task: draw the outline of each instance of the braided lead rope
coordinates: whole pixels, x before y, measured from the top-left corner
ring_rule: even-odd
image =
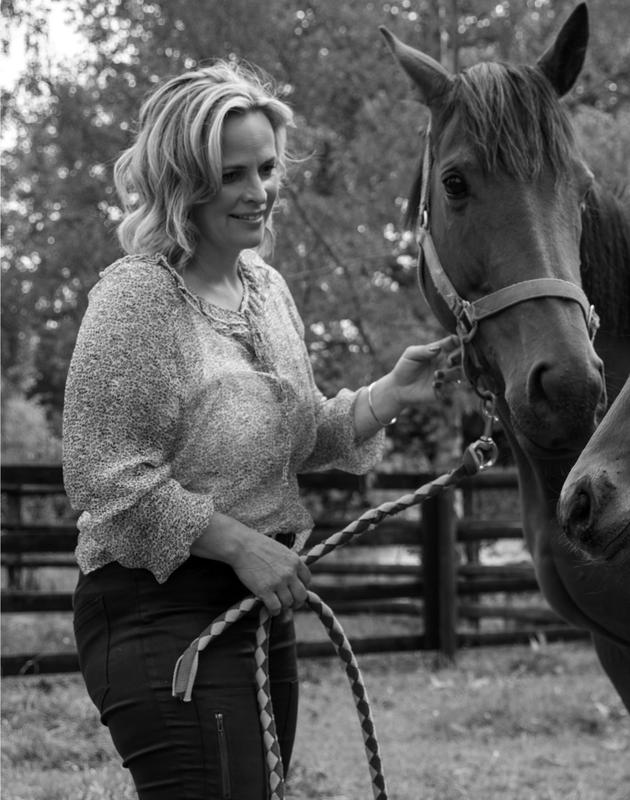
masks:
[[[372,529],[385,519],[413,506],[421,503],[439,494],[447,488],[458,483],[463,478],[470,474],[467,460],[460,467],[418,488],[411,494],[403,495],[394,501],[386,502],[375,508],[367,511],[342,530],[332,535],[323,542],[314,546],[303,558],[307,566],[313,563],[331,552],[338,547],[345,545],[355,537]]]
[[[448,487],[456,485],[465,477],[473,475],[492,464],[496,453],[496,446],[489,436],[484,436],[467,448],[459,467],[393,502],[387,502],[367,512],[345,528],[314,547],[302,557],[306,565],[313,563],[339,546],[346,544],[353,538],[374,528],[385,518],[437,495]],[[172,694],[184,701],[190,701],[198,666],[199,653],[215,638],[235,622],[262,602],[258,598],[249,596],[233,606],[213,621],[188,647],[178,659],[173,673]],[[264,655],[257,657],[257,680],[259,687],[259,707],[264,718],[263,731],[267,753],[267,763],[270,770],[270,784],[274,783],[271,800],[284,800],[284,779],[280,777],[282,768],[275,728],[268,684],[264,638],[259,643],[257,633],[257,648],[262,647]],[[376,800],[385,800],[384,781],[377,773],[378,783],[373,783]],[[377,752],[369,751],[368,756],[371,773],[375,763],[381,764]],[[355,702],[367,704],[367,696],[364,689]],[[368,706],[366,729],[373,728]],[[260,637],[266,637],[266,624],[261,624],[258,629],[263,628]],[[342,653],[338,651],[344,662],[347,657],[345,645]],[[331,635],[339,629],[346,639],[338,622]],[[271,746],[278,748],[275,754],[269,754]],[[355,660],[346,638],[347,649]],[[266,622],[265,612],[261,617],[261,622]],[[354,691],[355,681],[351,678]]]
[[[392,502],[387,502],[366,512],[341,531],[332,535],[323,542],[313,547],[302,558],[307,566],[315,562],[336,548],[346,544],[354,537],[362,534],[375,527],[385,518],[435,496],[445,489],[458,483],[462,478],[476,473],[481,468],[472,451],[477,442],[467,449],[463,462],[458,468],[420,487],[412,494],[405,495]],[[205,649],[209,643],[261,602],[257,597],[248,596],[228,609],[218,617],[194,639],[177,661],[173,675],[172,694],[186,702],[190,702],[198,665],[199,653]]]
[[[371,778],[374,800],[387,800],[387,791],[384,778],[376,733],[367,692],[362,675],[348,639],[341,625],[328,605],[323,602],[319,596],[309,590],[307,594],[307,601],[312,610],[317,614],[327,632],[336,652],[344,663],[347,675],[358,715]]]
[[[259,614],[259,624],[256,631],[255,668],[255,678],[257,686],[257,700],[266,761],[269,788],[270,792],[269,800],[284,800],[284,770],[276,728],[271,696],[268,660],[270,616],[265,606],[261,606]]]
[[[373,789],[374,800],[388,800],[379,747],[367,692],[361,672],[347,636],[331,608],[316,594],[309,590],[307,594],[307,604],[317,615],[325,628],[337,654],[343,661],[357,711]],[[268,663],[269,631],[269,614],[264,605],[260,610],[259,624],[256,634],[256,649],[255,653],[257,694],[262,734],[266,753],[266,760],[270,793],[269,800],[284,800],[284,777],[282,760],[276,730],[271,696]]]

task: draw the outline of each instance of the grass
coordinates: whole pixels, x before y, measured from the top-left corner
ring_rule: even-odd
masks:
[[[408,654],[361,658],[371,698],[392,800],[495,800],[539,800],[555,798],[578,800],[627,800],[630,796],[630,733],[627,716],[587,647],[570,645],[462,651],[457,665],[435,670],[433,657]],[[351,701],[342,699],[343,677],[337,676],[334,663],[324,683],[318,673],[322,664],[307,662],[302,690],[310,713],[300,726],[297,749],[298,764],[309,763],[309,770],[327,772],[328,782],[323,791],[296,793],[294,798],[335,797],[354,800],[371,797],[358,729],[354,735],[341,715],[349,716]],[[320,755],[302,763],[299,746],[313,736],[321,748]],[[321,709],[314,702],[325,693],[333,700],[327,706],[331,719],[323,722]]]
[[[584,644],[546,644],[542,641],[526,646],[461,651],[455,665],[443,664],[435,654],[404,652],[359,657],[372,704],[390,800],[630,800],[630,719],[598,664],[592,648]],[[10,800],[131,800],[136,796],[109,738],[85,692],[80,676],[5,678],[2,685],[2,796]],[[301,704],[297,737],[286,800],[367,800],[373,796],[357,716],[343,669],[337,659],[312,659],[301,662]],[[74,648],[69,614],[10,614],[2,616],[2,652],[49,652]],[[40,570],[36,583],[40,589],[71,590],[75,577],[72,573]],[[417,632],[421,624],[412,618],[387,617],[377,624],[388,633]],[[376,635],[374,617],[342,619],[350,636]],[[324,633],[311,615],[299,615],[298,626],[301,639],[321,639]],[[506,507],[499,516],[510,517],[513,503],[500,495]],[[488,508],[471,508],[472,513],[488,517]],[[485,503],[496,504],[498,499],[490,496]]]
[[[538,645],[461,651],[456,665],[441,665],[433,654],[410,653],[361,656],[360,661],[372,705],[391,800],[600,800],[629,800],[630,796],[630,727],[627,714],[598,665],[591,648],[581,644]],[[2,795],[13,800],[127,800],[136,796],[78,676],[5,678],[2,689]],[[366,800],[373,796],[356,713],[344,672],[336,659],[310,659],[301,663],[302,687],[299,726],[286,800]]]

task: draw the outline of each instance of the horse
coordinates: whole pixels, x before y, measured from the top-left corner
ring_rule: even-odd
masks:
[[[583,66],[588,40],[588,11],[583,2],[574,9],[553,41],[533,66],[498,62],[479,63],[454,75],[427,54],[404,43],[384,27],[380,31],[430,115],[423,154],[408,203],[407,224],[416,227],[419,246],[418,278],[430,307],[445,329],[459,334],[467,378],[487,403],[490,398],[514,456],[518,474],[523,533],[543,595],[551,607],[569,623],[590,632],[598,657],[626,707],[630,710],[630,584],[628,571],[586,557],[564,534],[555,513],[563,483],[616,393],[630,372],[630,220],[621,200],[599,186],[579,150],[570,118],[561,98],[572,88]]]
[[[612,569],[630,565],[630,380],[629,378],[608,412],[569,473],[562,490],[558,506],[558,518],[567,537],[580,550],[591,556],[596,562],[601,560],[610,564]]]

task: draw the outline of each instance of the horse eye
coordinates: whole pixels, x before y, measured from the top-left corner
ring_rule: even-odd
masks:
[[[443,180],[443,185],[448,196],[453,199],[461,199],[467,194],[468,188],[465,180],[461,176],[454,174],[446,176]]]

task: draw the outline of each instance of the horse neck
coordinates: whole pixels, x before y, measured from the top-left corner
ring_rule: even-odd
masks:
[[[583,228],[580,247],[582,283],[586,294],[595,305],[600,316],[602,329],[608,333],[622,337],[630,335],[630,202],[622,199],[600,185],[595,185],[587,196],[582,219]]]

